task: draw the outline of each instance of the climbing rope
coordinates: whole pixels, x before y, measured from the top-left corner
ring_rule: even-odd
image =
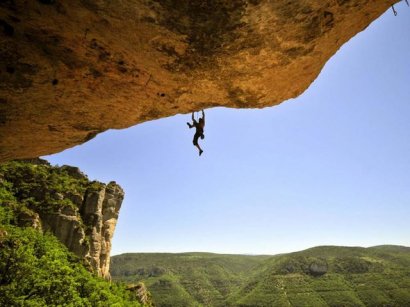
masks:
[[[409,6],[410,6],[408,0],[405,0],[406,4]]]

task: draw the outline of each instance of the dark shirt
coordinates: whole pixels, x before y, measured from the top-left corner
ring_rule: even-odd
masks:
[[[203,123],[197,122],[195,120],[194,125],[196,129],[196,134],[202,135],[204,132],[204,123],[202,122]]]

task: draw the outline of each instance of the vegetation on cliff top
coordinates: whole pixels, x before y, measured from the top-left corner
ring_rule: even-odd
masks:
[[[165,254],[125,254],[111,257],[111,273],[114,280],[131,282],[144,281],[151,292],[156,306],[309,306],[410,306],[410,248],[397,246],[382,246],[367,248],[325,246],[309,249],[301,252],[271,256],[223,255],[201,253]]]
[[[51,234],[44,234],[38,229],[31,227],[36,213],[42,211],[53,212],[65,206],[75,206],[74,202],[58,197],[58,193],[73,193],[84,192],[89,183],[85,176],[77,171],[77,176],[69,173],[77,169],[68,167],[52,167],[46,163],[34,164],[23,162],[11,162],[0,166],[0,306],[140,306],[133,292],[127,291],[125,285],[110,283],[93,275],[81,264],[81,260],[73,254]],[[27,217],[34,218],[27,224]]]
[[[76,168],[67,166],[59,167],[50,166],[46,161],[38,159],[35,164],[21,161],[14,161],[0,165],[0,199],[4,201],[7,194],[11,194],[19,204],[23,205],[28,209],[34,209],[41,212],[54,212],[64,207],[70,207],[75,208],[76,204],[68,197],[62,197],[62,195],[83,195],[88,187],[98,183],[90,183],[85,175],[84,175]]]

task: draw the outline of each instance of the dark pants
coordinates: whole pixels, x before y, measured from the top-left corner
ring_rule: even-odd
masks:
[[[194,145],[198,145],[198,140],[201,136],[203,134],[196,132],[193,139],[193,143]]]

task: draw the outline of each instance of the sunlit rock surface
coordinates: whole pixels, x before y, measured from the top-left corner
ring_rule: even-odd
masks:
[[[18,226],[25,227],[32,227],[46,233],[52,233],[72,252],[79,257],[88,268],[100,276],[110,280],[109,266],[110,260],[111,244],[124,195],[122,188],[114,182],[106,184],[95,181],[90,181],[77,167],[67,166],[51,166],[47,161],[38,159],[6,163],[0,171],[0,182],[9,188],[16,198],[17,205],[13,206],[11,202],[0,199],[0,205],[12,207],[16,212]],[[0,231],[0,242],[3,234]]]
[[[107,185],[100,184],[97,189],[88,189],[84,195],[78,195],[81,200],[78,204],[79,210],[74,210],[70,208],[66,208],[57,213],[45,214],[41,214],[43,229],[50,231],[75,254],[84,260],[92,269],[98,275],[110,280],[109,266],[110,262],[111,243],[113,236],[124,194],[123,190],[116,183],[112,182]],[[69,198],[69,195],[64,195],[63,198]]]
[[[87,141],[97,134],[110,128],[124,128],[146,121],[215,106],[242,108],[260,108],[274,105],[299,95],[313,82],[326,62],[346,41],[365,28],[397,0],[304,0],[292,1],[270,0],[204,0],[189,1],[167,0],[68,0],[7,0],[0,3],[0,161],[51,154]]]

